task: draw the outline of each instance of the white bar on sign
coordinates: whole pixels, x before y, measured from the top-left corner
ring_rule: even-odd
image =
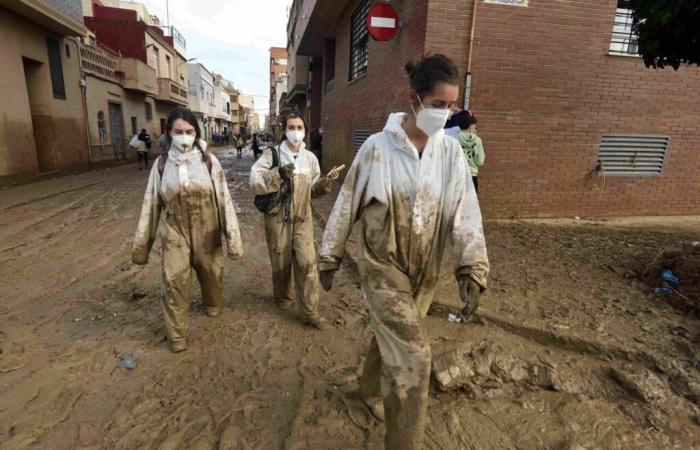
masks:
[[[396,21],[394,18],[378,17],[372,17],[370,23],[370,27],[383,28],[396,28]]]

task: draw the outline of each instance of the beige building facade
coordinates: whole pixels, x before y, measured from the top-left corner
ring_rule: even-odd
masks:
[[[89,161],[84,109],[82,98],[77,38],[84,35],[85,27],[74,12],[80,9],[80,0],[59,7],[50,2],[32,2],[28,0],[1,0],[0,5],[0,40],[4,43],[0,55],[0,125],[0,177],[30,174],[76,167],[86,167]]]

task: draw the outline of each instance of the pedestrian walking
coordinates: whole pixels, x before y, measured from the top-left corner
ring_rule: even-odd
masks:
[[[260,146],[259,138],[257,133],[254,133],[253,136],[251,144],[252,151],[254,156],[254,159],[257,161],[260,157],[262,153]]]
[[[378,418],[386,417],[386,450],[421,449],[426,421],[431,362],[430,341],[421,325],[434,296],[444,252],[448,242],[452,242],[455,275],[458,280],[460,296],[466,305],[463,315],[468,316],[476,310],[489,270],[480,210],[473,186],[464,175],[468,169],[458,141],[445,137],[444,128],[450,108],[457,99],[460,79],[456,65],[445,55],[432,55],[407,64],[406,69],[410,78],[409,113],[391,113],[383,131],[368,138],[358,152],[344,182],[325,230],[320,253],[320,279],[324,289],[329,290],[345,252],[345,244],[356,221],[360,223],[359,249],[357,259],[363,294],[367,302],[374,335],[360,381],[360,396]]]
[[[209,316],[214,317],[220,314],[223,297],[223,250],[222,235],[226,242],[227,255],[233,259],[243,256],[242,243],[237,220],[223,170],[217,158],[206,149],[195,115],[188,109],[178,107],[167,117],[166,132],[169,149],[161,153],[152,168],[133,245],[132,259],[135,264],[146,265],[154,241],[161,216],[160,231],[162,246],[162,301],[167,335],[173,352],[186,350],[189,327],[188,313],[193,269],[202,288],[202,298]]]
[[[461,146],[468,165],[469,172],[473,182],[476,193],[478,194],[479,187],[478,182],[478,176],[479,170],[483,165],[485,161],[485,155],[481,138],[477,134],[477,121],[476,117],[471,115],[466,117],[461,118],[459,126],[461,131],[458,136],[458,140]]]
[[[238,133],[235,138],[236,142],[237,154],[237,158],[240,159],[242,158],[242,152],[245,145],[245,140],[243,134],[239,133]]]
[[[289,196],[273,209],[264,215],[265,233],[271,260],[274,298],[281,309],[288,310],[294,305],[292,289],[292,277],[296,290],[297,306],[303,323],[322,330],[325,322],[318,312],[319,286],[316,251],[314,246],[313,221],[310,198],[323,196],[329,192],[333,181],[338,179],[340,172],[336,167],[322,178],[317,158],[305,148],[304,140],[306,125],[301,115],[294,111],[287,114],[283,121],[286,133],[281,143],[276,148],[268,148],[252,167],[249,183],[257,196],[278,192],[286,182],[292,187]]]
[[[151,139],[146,129],[142,129],[138,136],[138,140],[140,144],[137,150],[137,155],[138,159],[139,169],[140,171],[142,168],[142,162],[143,164],[143,169],[146,170],[148,169],[148,154],[151,147]]]

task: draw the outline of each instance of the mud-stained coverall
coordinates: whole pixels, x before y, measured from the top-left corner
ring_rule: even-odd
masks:
[[[321,178],[319,163],[315,155],[306,149],[303,142],[298,153],[294,154],[289,148],[285,140],[279,145],[280,166],[292,163],[295,167],[293,178],[293,195],[287,220],[285,222],[283,208],[279,208],[264,217],[265,232],[271,260],[273,284],[273,294],[277,302],[284,304],[293,303],[292,282],[293,276],[297,297],[297,304],[302,320],[318,316],[317,310],[320,286],[317,271],[317,258],[314,245],[313,220],[310,199],[329,193],[332,184],[325,178]],[[251,169],[250,184],[256,195],[267,194],[279,190],[282,183],[282,179],[277,168],[271,169],[273,161],[271,150],[267,149]]]
[[[383,131],[370,137],[360,149],[348,173],[325,230],[321,247],[319,269],[324,270],[337,269],[344,254],[345,243],[355,222],[360,221],[360,240],[358,260],[362,289],[367,301],[375,337],[370,347],[361,381],[360,394],[367,399],[383,395],[387,429],[386,449],[421,449],[426,416],[431,359],[429,341],[420,324],[432,301],[445,248],[449,240],[453,243],[455,276],[470,275],[483,289],[489,269],[479,205],[459,143],[440,132],[429,139],[421,156],[402,128],[406,114],[391,114]]]
[[[162,300],[167,334],[172,343],[186,341],[189,327],[188,314],[193,268],[201,285],[203,302],[207,306],[221,306],[223,293],[223,260],[222,233],[226,239],[228,257],[237,258],[244,255],[238,223],[224,172],[215,155],[211,155],[211,175],[203,158],[202,152],[194,148],[184,154],[173,147],[169,151],[162,178],[158,169],[159,163],[158,158],[152,168],[133,245],[132,259],[135,264],[146,264],[155,238],[160,216],[164,218],[160,231],[163,252],[162,279]],[[203,149],[207,145],[200,140]]]

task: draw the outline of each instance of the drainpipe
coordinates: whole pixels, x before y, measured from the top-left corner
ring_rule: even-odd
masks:
[[[477,12],[477,6],[480,0],[473,0],[472,22],[471,25],[470,40],[468,54],[468,58],[467,71],[465,79],[465,87],[464,108],[465,110],[469,109],[470,103],[470,96],[472,76],[471,68],[472,66],[472,60],[473,48],[475,36],[475,31]]]
[[[82,63],[82,58],[78,38],[69,39],[75,44],[78,57],[80,72],[80,80],[81,96],[86,128],[86,139],[88,146],[88,168],[92,169],[93,165],[92,152],[92,147],[90,135],[90,122],[88,114],[87,101],[87,78],[83,70]]]

